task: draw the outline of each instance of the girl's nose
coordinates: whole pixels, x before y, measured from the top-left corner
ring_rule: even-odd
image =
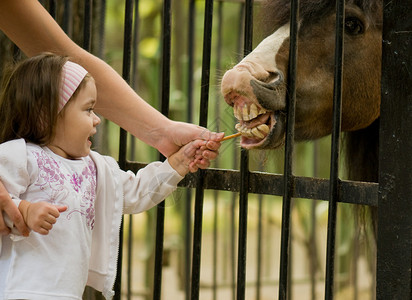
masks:
[[[101,119],[93,112],[94,116],[94,118],[93,122],[94,126],[96,126],[100,124],[101,123]]]

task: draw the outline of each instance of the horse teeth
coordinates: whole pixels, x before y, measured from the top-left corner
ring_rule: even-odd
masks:
[[[268,134],[270,130],[269,128],[270,127],[265,124],[262,124],[258,126],[257,129],[261,132],[266,133],[264,134]]]
[[[262,114],[264,114],[268,111],[262,108],[259,108],[255,103],[251,103],[250,107],[246,104],[242,106],[236,106],[233,108],[233,112],[236,119],[243,121],[249,121],[256,118],[257,117]]]
[[[265,114],[267,112],[264,108],[260,108],[258,114]]]
[[[250,107],[249,119],[251,120],[252,119],[256,118],[258,115],[258,109],[256,105],[256,104],[253,103]]]
[[[243,133],[248,137],[254,137],[254,136],[251,129],[247,129],[243,132],[241,133]]]
[[[234,107],[233,112],[236,119],[241,120],[241,118],[239,114],[238,109],[237,107]]]
[[[259,138],[263,139],[266,136],[263,133],[258,130],[258,128],[254,127],[251,131],[253,135]]]
[[[249,117],[248,109],[247,105],[244,105],[242,111],[242,116],[244,121],[248,121],[250,120]]]

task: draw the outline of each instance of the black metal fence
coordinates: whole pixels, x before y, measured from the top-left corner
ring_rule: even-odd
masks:
[[[342,74],[344,0],[337,0],[336,50],[333,125],[329,179],[324,179],[294,175],[292,168],[294,145],[295,80],[297,57],[298,0],[291,0],[291,27],[288,94],[287,127],[283,174],[249,171],[249,152],[240,149],[239,170],[213,168],[188,175],[179,185],[188,189],[186,201],[184,255],[186,259],[184,266],[184,289],[186,299],[199,299],[201,285],[200,276],[201,270],[203,212],[205,190],[228,191],[238,194],[238,222],[237,263],[232,256],[233,269],[238,273],[232,276],[232,299],[246,299],[246,274],[248,219],[248,198],[249,194],[274,195],[283,197],[280,251],[279,289],[272,299],[291,299],[291,199],[299,198],[328,201],[328,213],[326,267],[324,282],[325,299],[334,299],[335,252],[338,202],[378,207],[376,299],[411,299],[412,209],[412,56],[412,0],[383,1],[384,7],[381,120],[380,125],[379,184],[341,180],[339,176],[340,130]],[[221,23],[221,6],[224,1],[198,1],[190,0],[184,2],[188,7],[187,37],[188,41],[188,74],[194,74],[194,36],[196,5],[204,5],[204,15],[199,120],[193,120],[192,111],[195,107],[193,93],[193,78],[189,78],[187,84],[188,111],[187,120],[208,128],[209,91],[212,85],[210,81],[213,25],[217,14],[217,25]],[[170,99],[170,71],[172,30],[171,26],[172,10],[172,0],[164,0],[163,5],[161,61],[160,111],[168,116]],[[130,83],[136,66],[139,0],[125,0],[123,78]],[[169,299],[163,283],[165,203],[158,205],[156,216],[156,240],[152,292],[153,299]],[[239,14],[244,20],[239,28],[239,36],[243,36],[243,54],[252,51],[253,10],[258,1],[239,1]],[[130,272],[121,272],[130,267],[130,257],[127,264],[122,266],[122,254],[119,260],[118,275],[115,287],[116,299],[132,298]],[[123,130],[120,135],[119,154],[119,163],[122,168],[136,171],[144,165],[127,160],[127,134]],[[93,0],[85,0],[84,5],[84,48],[90,49]],[[101,9],[100,26],[96,33],[104,41],[105,0],[97,1]],[[62,27],[68,30],[71,11],[70,7],[71,1],[64,1],[65,11]],[[50,0],[47,4],[52,15],[56,12],[57,1]],[[191,189],[195,189],[193,217],[191,211]],[[260,299],[259,290],[261,282],[258,270],[256,299]],[[128,282],[121,295],[121,281]],[[217,285],[214,275],[214,290]],[[233,244],[230,252],[235,252]],[[216,300],[216,290],[212,296]],[[131,222],[128,232],[132,231]]]

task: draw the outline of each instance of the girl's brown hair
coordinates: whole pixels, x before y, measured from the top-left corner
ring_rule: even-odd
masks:
[[[0,101],[0,143],[14,139],[23,138],[27,141],[43,146],[48,144],[53,137],[53,130],[57,119],[59,98],[61,82],[61,74],[63,66],[69,58],[47,53],[30,58],[18,63],[15,67],[4,76]]]

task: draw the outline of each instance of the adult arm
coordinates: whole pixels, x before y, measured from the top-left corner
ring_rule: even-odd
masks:
[[[96,82],[99,100],[96,107],[98,113],[117,124],[146,143],[156,148],[167,157],[177,151],[180,147],[195,139],[218,141],[222,138],[222,134],[216,135],[204,128],[191,124],[173,121],[167,118],[147,103],[135,93],[116,71],[103,61],[81,48],[72,41],[37,0],[0,0],[0,28],[27,56],[33,56],[45,51],[70,56],[74,61],[85,67],[92,75]]]
[[[20,233],[24,236],[28,236],[29,232],[29,229],[25,223],[21,214],[18,208],[11,198],[8,192],[0,180],[0,235],[10,234],[11,230],[10,228],[6,226],[3,216],[2,211],[4,211],[9,217],[11,221]]]

